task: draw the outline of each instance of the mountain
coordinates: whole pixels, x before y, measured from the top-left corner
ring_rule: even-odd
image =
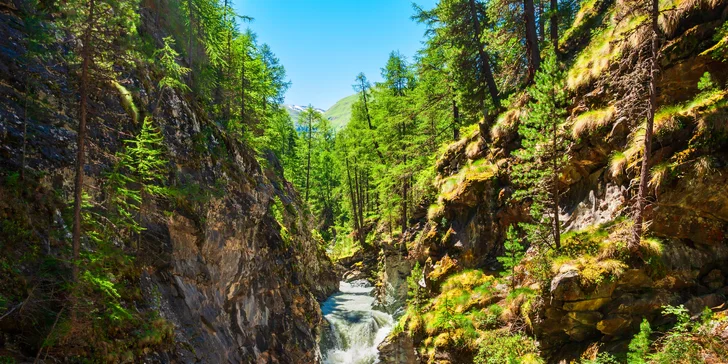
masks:
[[[341,129],[347,125],[351,118],[352,106],[354,102],[358,99],[358,94],[354,94],[343,98],[338,101],[330,108],[324,113],[324,117],[325,117],[331,121],[334,129]]]
[[[293,105],[286,104],[282,105],[284,106],[286,110],[289,114],[294,122],[295,124],[298,120],[298,118],[301,112],[302,112],[309,106]],[[319,108],[313,108],[323,114],[327,111]]]
[[[325,110],[318,108],[313,108],[322,113],[324,117],[331,121],[333,127],[337,130],[341,129],[346,126],[351,118],[351,112],[353,103],[358,99],[358,94],[354,94],[343,98],[336,102],[332,107],[327,110]],[[300,114],[302,112],[307,108],[307,106],[284,104],[285,109],[289,114],[296,125]]]

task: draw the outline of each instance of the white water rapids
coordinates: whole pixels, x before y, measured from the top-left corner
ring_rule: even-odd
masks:
[[[331,328],[323,330],[323,334],[320,346],[324,364],[346,363],[351,364],[370,364],[378,362],[378,352],[377,347],[386,337],[393,328],[394,321],[392,316],[384,312],[373,309],[375,299],[372,295],[373,287],[365,280],[358,280],[350,283],[340,282],[340,291],[327,299],[321,306],[324,315]]]

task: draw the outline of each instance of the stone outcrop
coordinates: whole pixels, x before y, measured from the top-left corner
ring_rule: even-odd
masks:
[[[412,338],[404,333],[401,332],[390,336],[382,343],[378,346],[379,354],[379,359],[381,363],[388,364],[417,363],[419,361]]]
[[[257,362],[262,363],[316,362],[318,327],[322,319],[318,302],[337,290],[337,277],[319,242],[311,236],[310,220],[291,184],[284,180],[275,160],[268,155],[267,169],[262,169],[250,148],[227,135],[191,97],[171,91],[165,93],[155,118],[163,135],[169,169],[168,184],[182,191],[179,198],[154,201],[141,225],[145,227],[138,253],[138,266],[144,266],[140,286],[149,304],[174,325],[175,346],[170,351],[155,354],[156,360],[189,363]],[[70,85],[75,80],[59,59],[50,59],[48,67],[39,67],[42,81],[35,88],[41,106],[28,116],[28,170],[42,176],[41,187],[67,196],[71,193],[75,151],[77,98]],[[0,55],[0,80],[3,96],[0,100],[0,165],[4,170],[15,171],[20,169],[22,137],[23,64],[20,57],[25,51],[22,20],[4,11],[0,16],[0,38],[5,39]],[[90,107],[93,112],[89,127],[89,151],[85,168],[87,189],[92,203],[104,199],[101,178],[114,163],[113,156],[123,146],[123,139],[135,134],[138,126],[120,103],[118,92],[112,85],[103,84],[91,96]],[[150,108],[161,95],[152,79],[153,69],[121,69],[118,82],[128,89],[142,116],[151,114]],[[146,8],[142,15],[141,32],[158,41],[164,34]],[[277,221],[270,212],[274,204],[284,206],[283,221]],[[37,205],[37,211],[47,211],[43,205]]]
[[[412,268],[412,262],[397,249],[385,249],[381,251],[379,260],[381,263],[381,267],[376,285],[376,296],[378,304],[377,308],[393,315],[397,319],[401,308],[405,305],[408,291],[407,279]]]
[[[544,297],[531,314],[533,331],[545,354],[557,356],[568,351],[581,353],[587,344],[597,341],[615,343],[633,336],[643,319],[662,322],[662,306],[683,304],[694,316],[707,307],[724,307],[728,292],[725,263],[728,258],[728,159],[726,155],[724,130],[726,110],[724,102],[705,116],[691,114],[674,133],[656,134],[652,164],[675,161],[671,158],[682,152],[692,158],[707,156],[710,160],[709,172],[701,174],[687,169],[675,170],[656,187],[651,183],[650,207],[646,210],[648,235],[662,239],[662,250],[654,260],[640,263],[624,257],[625,270],[621,275],[586,284],[578,268],[567,264],[562,266],[546,289],[550,297]],[[528,206],[520,204],[512,198],[515,187],[510,177],[510,165],[519,161],[510,154],[519,144],[514,121],[506,128],[487,118],[478,131],[451,144],[437,162],[438,181],[457,181],[458,185],[441,194],[431,217],[410,249],[410,257],[424,264],[425,275],[429,277],[427,287],[431,295],[437,292],[438,282],[460,269],[475,268],[490,272],[498,267],[493,258],[502,254],[502,245],[508,225],[529,221]],[[578,231],[601,225],[629,215],[634,196],[635,164],[621,173],[610,170],[610,156],[631,147],[631,133],[643,120],[609,120],[606,126],[576,139],[569,149],[569,164],[561,174],[561,218],[565,231]],[[726,19],[726,2],[722,0],[694,7],[682,3],[664,27],[669,28],[662,52],[658,105],[666,106],[689,102],[698,95],[697,84],[704,72],[710,72],[721,86],[726,83],[726,65],[701,53],[715,43],[715,29]],[[566,127],[571,127],[575,115],[612,106],[620,96],[613,90],[591,84],[573,92]],[[590,4],[579,28],[565,38],[564,52],[575,56],[590,39],[589,27],[602,21],[609,21],[606,10],[614,1],[598,1]],[[384,362],[396,362],[411,344],[400,334],[392,335],[382,346]],[[478,160],[498,167],[491,179],[454,178]],[[699,123],[714,123],[715,139],[706,142],[709,148],[691,146]],[[527,272],[520,271],[515,282],[527,287],[537,286]],[[517,105],[499,116],[504,118],[524,111]],[[424,344],[414,337],[416,349]]]

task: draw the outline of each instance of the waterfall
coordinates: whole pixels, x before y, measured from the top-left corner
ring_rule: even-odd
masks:
[[[394,321],[392,316],[384,312],[373,309],[375,301],[372,295],[373,287],[365,280],[360,280],[349,283],[340,281],[340,291],[327,299],[321,306],[324,316],[330,326],[324,329],[320,347],[324,363],[329,364],[339,363],[362,364],[369,364],[376,363],[378,354],[377,346],[382,342],[393,328]]]

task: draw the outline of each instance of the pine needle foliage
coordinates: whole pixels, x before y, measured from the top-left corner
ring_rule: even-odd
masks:
[[[519,132],[522,138],[522,148],[513,153],[520,161],[513,166],[513,179],[520,188],[515,194],[516,198],[531,201],[530,212],[537,225],[524,225],[532,243],[551,245],[553,241],[558,249],[560,242],[560,228],[558,220],[559,178],[561,172],[567,162],[568,135],[563,128],[566,112],[565,107],[567,96],[564,85],[564,73],[557,64],[555,56],[550,55],[543,64],[535,79],[535,83],[529,90],[532,100],[528,105],[529,111],[521,122]],[[550,228],[550,234],[544,230]]]
[[[523,258],[525,254],[525,248],[519,241],[516,231],[512,225],[508,227],[506,239],[504,243],[504,255],[496,259],[503,265],[503,271],[500,275],[510,275],[511,279],[510,284],[511,288],[515,288],[515,268]]]

